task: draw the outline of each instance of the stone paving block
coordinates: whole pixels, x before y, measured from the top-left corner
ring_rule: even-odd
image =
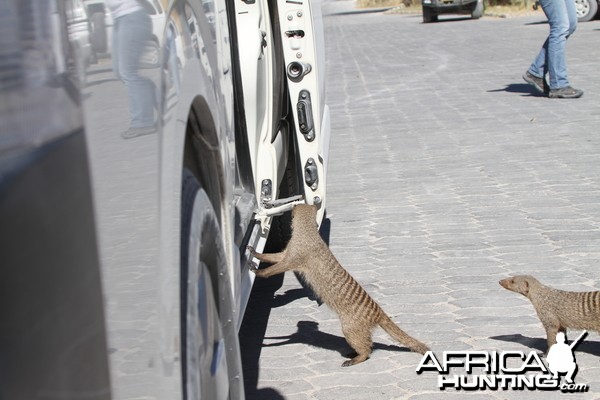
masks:
[[[498,280],[514,274],[533,274],[543,282],[565,290],[600,290],[600,142],[596,134],[600,119],[600,82],[596,78],[595,60],[600,59],[600,48],[585,45],[597,37],[594,22],[580,25],[568,44],[569,71],[575,86],[584,86],[585,96],[575,101],[555,101],[536,95],[520,78],[548,33],[543,15],[504,19],[493,18],[444,20],[437,24],[422,24],[420,16],[371,14],[326,16],[328,98],[332,119],[327,208],[330,247],[340,261],[403,330],[428,344],[436,353],[448,350],[545,350],[546,334],[528,299],[499,287]],[[379,328],[374,333],[375,350],[369,360],[351,368],[340,368],[346,343],[335,315],[325,307],[299,299],[271,310],[265,336],[293,335],[297,342],[262,349],[258,387],[273,390],[285,399],[564,399],[600,399],[600,337],[593,332],[575,353],[581,370],[575,381],[590,383],[590,391],[580,394],[533,391],[438,391],[437,373],[417,375],[414,371],[422,356],[406,352]],[[300,287],[294,278],[285,277],[280,293]],[[317,330],[299,333],[298,323],[318,323]],[[250,389],[248,399],[281,397],[256,396],[260,391]],[[287,359],[294,374],[281,372]],[[264,339],[264,346],[276,341]]]

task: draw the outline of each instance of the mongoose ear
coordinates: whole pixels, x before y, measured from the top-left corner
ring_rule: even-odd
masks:
[[[524,283],[524,294],[527,295],[529,291],[529,282],[525,280]]]

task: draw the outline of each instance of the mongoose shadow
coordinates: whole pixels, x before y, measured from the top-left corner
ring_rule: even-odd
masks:
[[[299,321],[297,324],[298,329],[295,333],[286,336],[268,337],[264,338],[268,340],[280,340],[282,341],[272,343],[264,344],[263,347],[273,347],[284,346],[290,344],[305,344],[310,346],[338,352],[342,356],[346,358],[352,358],[356,356],[356,352],[349,346],[346,340],[343,336],[339,336],[320,331],[318,323],[313,321]],[[401,352],[410,352],[409,348],[392,345],[387,345],[379,343],[373,343],[373,350],[381,350]]]
[[[512,334],[510,335],[499,335],[490,337],[490,339],[507,342],[518,343],[537,350],[541,353],[545,352],[547,348],[547,341],[542,338],[534,338],[522,335],[523,334]],[[600,356],[600,342],[586,340],[586,341],[578,344],[574,349],[578,352],[584,352],[596,356]]]
[[[244,316],[239,335],[242,357],[242,363],[246,396],[247,400],[283,400],[284,396],[272,388],[258,388],[259,361],[263,345],[263,341],[270,315],[272,309],[284,306],[302,298],[311,298],[312,294],[306,287],[288,290],[282,294],[276,294],[283,284],[284,275],[278,275],[265,279],[259,279],[255,281]],[[325,217],[321,225],[321,235],[324,241],[329,242],[329,235],[331,227],[331,221]]]

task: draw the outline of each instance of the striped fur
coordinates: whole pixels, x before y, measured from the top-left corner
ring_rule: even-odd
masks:
[[[423,354],[429,350],[427,346],[403,332],[360,285],[340,264],[319,235],[316,219],[316,206],[300,205],[294,208],[292,214],[292,236],[285,250],[281,253],[265,254],[256,253],[253,248],[249,248],[252,255],[261,261],[275,264],[265,269],[250,268],[260,277],[267,277],[288,271],[295,271],[300,273],[312,288],[318,297],[337,313],[340,319],[343,333],[347,341],[357,354],[354,358],[343,363],[342,366],[350,366],[365,361],[369,357],[372,347],[372,330],[379,325],[392,337],[412,350]]]
[[[542,284],[532,276],[520,275],[504,279],[499,282],[504,288],[523,295],[531,301],[547,333],[548,349],[556,342],[556,334],[560,331],[565,332],[569,328],[600,332],[600,291],[586,292],[571,292],[551,288]]]

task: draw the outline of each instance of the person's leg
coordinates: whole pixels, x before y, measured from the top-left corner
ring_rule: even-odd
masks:
[[[118,80],[122,80],[119,72],[119,59],[118,55],[119,51],[119,41],[116,39],[119,35],[120,25],[118,20],[115,20],[113,24],[113,33],[111,43],[111,51],[112,63],[113,71]]]
[[[549,76],[549,85],[550,89],[558,89],[569,86],[566,63],[565,50],[567,37],[575,30],[571,26],[567,3],[573,3],[574,10],[574,4],[573,0],[539,0],[542,8],[548,19],[550,27],[550,33],[545,43],[546,51],[545,59],[547,71]]]
[[[529,68],[527,72],[532,75],[536,78],[543,79],[547,73],[547,66],[546,61],[548,49],[548,39],[546,39],[540,51]]]
[[[118,44],[118,52],[116,56],[118,60],[119,76],[127,87],[129,98],[129,108],[131,120],[131,128],[148,127],[154,125],[154,111],[155,85],[151,80],[140,75],[139,70],[140,59],[146,43],[151,37],[151,22],[149,16],[142,11],[119,17],[119,27],[117,40]]]
[[[569,84],[567,74],[565,49],[567,38],[575,31],[577,24],[577,19],[575,5],[573,0],[539,0],[550,26],[550,33],[538,55],[526,73],[523,78],[538,90],[546,84],[544,77],[547,73],[549,77],[548,90],[543,90],[552,98],[580,98],[583,94],[583,90],[572,88]]]

